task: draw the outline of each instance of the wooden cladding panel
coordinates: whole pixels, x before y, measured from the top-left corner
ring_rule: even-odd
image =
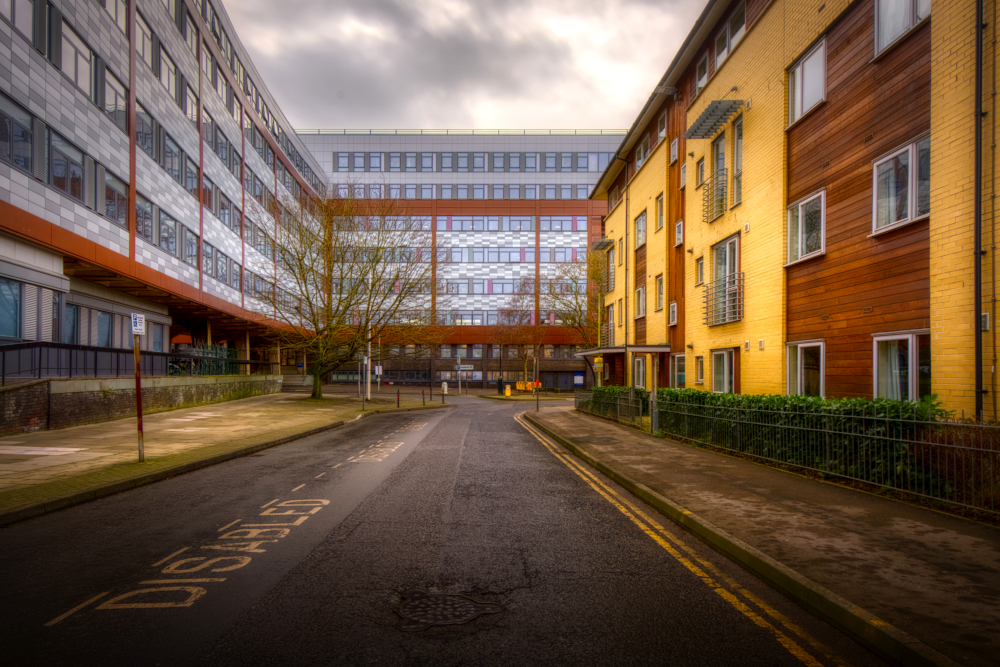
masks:
[[[634,320],[635,334],[635,345],[642,345],[646,344],[646,317],[642,317]]]
[[[872,333],[929,328],[930,287],[929,224],[924,220],[872,238],[873,160],[927,131],[930,124],[930,25],[923,25],[874,64],[874,0],[862,0],[831,27],[827,37],[827,100],[788,132],[788,202],[793,202],[821,189],[826,189],[826,254],[787,269],[787,341],[822,339],[826,341],[826,395],[872,397]]]

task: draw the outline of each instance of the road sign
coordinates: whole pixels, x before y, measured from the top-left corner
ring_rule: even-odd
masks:
[[[131,313],[131,327],[133,335],[145,335],[146,331],[144,314],[135,313]]]
[[[466,365],[462,365],[456,366],[456,370],[473,370],[475,366],[470,364]]]

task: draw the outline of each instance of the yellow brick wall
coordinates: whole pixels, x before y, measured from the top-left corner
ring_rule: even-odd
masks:
[[[931,147],[930,297],[932,365],[932,389],[950,409],[975,412],[975,366],[974,241],[975,147],[974,124],[975,100],[975,3],[961,0],[934,3],[932,20]]]
[[[687,140],[687,159],[686,241],[693,254],[687,254],[686,338],[695,348],[687,350],[689,385],[711,391],[711,349],[740,347],[741,394],[785,393],[785,309],[786,185],[787,69],[847,6],[849,1],[825,2],[821,0],[777,0],[763,14],[715,74],[687,112],[689,127],[712,100],[739,99],[752,102],[751,109],[742,109],[744,146],[742,202],[711,223],[703,222],[703,188],[696,187],[697,162],[705,157],[706,177],[712,174],[712,139]],[[709,327],[704,324],[704,285],[695,285],[696,259],[704,258],[706,282],[713,279],[712,246],[735,234],[740,234],[740,269],[744,274],[744,315],[741,321]],[[732,205],[733,117],[721,131],[726,133],[726,164],[729,169],[727,198]],[[694,359],[701,355],[705,360],[705,385],[694,385]],[[749,352],[743,350],[745,341],[751,342]],[[764,340],[764,350],[759,349],[759,340]]]

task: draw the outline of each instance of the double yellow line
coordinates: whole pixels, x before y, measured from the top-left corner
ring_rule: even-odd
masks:
[[[585,465],[531,425],[519,414],[514,418],[559,460],[579,476],[593,489],[626,516],[684,567],[722,598],[755,624],[769,633],[796,658],[806,665],[820,667],[829,664],[847,667],[847,663],[780,612],[722,572],[712,563],[703,559],[698,553],[652,518],[632,500],[627,499],[607,484]],[[812,651],[804,649],[802,644],[808,645]],[[821,661],[816,655],[826,659]]]

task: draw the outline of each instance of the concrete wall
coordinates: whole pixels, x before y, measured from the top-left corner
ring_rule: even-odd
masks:
[[[0,407],[3,417],[0,427],[0,436],[32,431],[63,428],[136,416],[134,379],[74,379],[70,380],[46,380],[0,389]],[[151,378],[142,381],[143,414],[147,414],[281,392],[282,376],[256,376],[218,376],[198,378],[182,377]]]

